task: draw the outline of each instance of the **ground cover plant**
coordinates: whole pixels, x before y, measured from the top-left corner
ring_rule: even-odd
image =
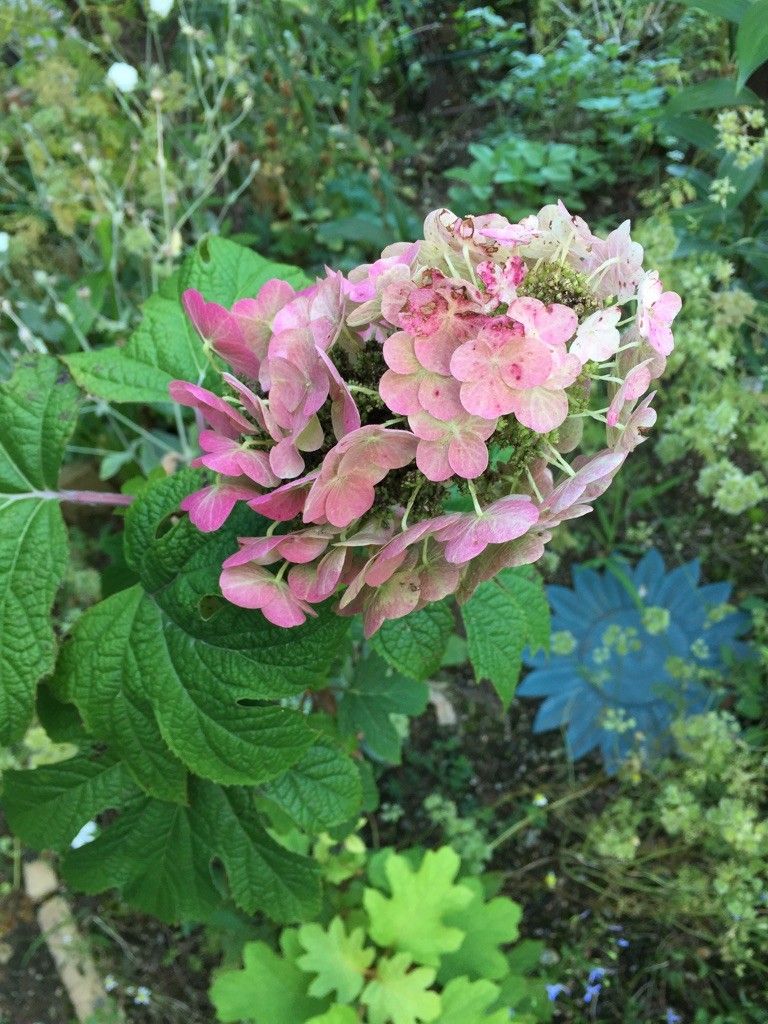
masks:
[[[0,15],[0,1022],[370,1024],[617,1021],[623,1024],[760,1024],[764,1019],[768,793],[765,164],[766,2],[493,4],[298,0],[254,6],[242,0],[35,0]],[[72,923],[50,929],[32,879],[36,859],[51,867]],[[88,964],[89,1000],[73,988],[70,960]]]

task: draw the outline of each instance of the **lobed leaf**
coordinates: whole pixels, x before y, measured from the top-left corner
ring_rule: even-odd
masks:
[[[64,451],[77,419],[78,392],[55,358],[31,356],[20,359],[12,378],[0,386],[0,422],[3,432],[0,441],[0,743],[12,743],[23,735],[32,718],[36,683],[53,668],[56,644],[51,621],[51,608],[68,563],[68,544],[65,526],[54,493]]]

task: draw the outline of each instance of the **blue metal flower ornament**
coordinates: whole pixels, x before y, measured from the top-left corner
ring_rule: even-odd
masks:
[[[714,694],[708,680],[725,668],[728,650],[736,657],[743,656],[743,645],[736,639],[747,629],[748,617],[727,605],[732,586],[726,582],[699,586],[700,566],[696,559],[667,573],[661,554],[651,549],[633,570],[624,560],[615,556],[604,573],[578,567],[573,570],[573,589],[553,585],[547,588],[553,615],[552,651],[525,658],[532,669],[516,692],[524,697],[545,697],[534,721],[534,733],[564,728],[568,756],[574,760],[598,747],[607,771],[612,774],[632,750],[648,759],[670,748],[669,728],[674,718],[699,713],[712,704]]]

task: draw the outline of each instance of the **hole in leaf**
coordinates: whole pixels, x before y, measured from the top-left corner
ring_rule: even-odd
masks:
[[[223,607],[225,603],[223,598],[217,595],[211,594],[202,596],[198,603],[198,610],[202,618],[207,621],[214,617]]]
[[[172,512],[161,520],[157,525],[155,529],[155,535],[156,539],[160,539],[171,531],[179,522],[179,517],[176,512]]]

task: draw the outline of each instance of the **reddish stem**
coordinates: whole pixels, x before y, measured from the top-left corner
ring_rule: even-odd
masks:
[[[129,506],[134,500],[134,495],[84,490],[64,490],[59,492],[50,492],[50,497],[59,499],[64,502],[90,505]]]

